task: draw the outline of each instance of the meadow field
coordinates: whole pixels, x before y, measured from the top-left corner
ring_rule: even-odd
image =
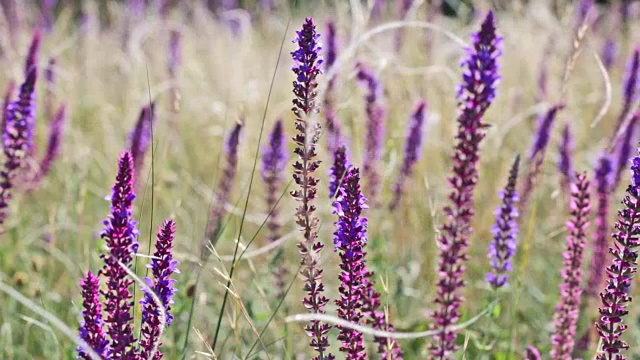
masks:
[[[640,161],[638,128],[640,116],[640,6],[631,2],[477,1],[446,14],[436,0],[264,1],[30,1],[0,0],[0,94],[4,95],[0,192],[0,359],[265,359],[640,359],[639,285],[635,279],[640,232]]]

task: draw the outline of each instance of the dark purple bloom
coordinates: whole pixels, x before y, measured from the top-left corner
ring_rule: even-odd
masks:
[[[110,356],[115,359],[133,359],[136,354],[135,344],[136,340],[133,333],[133,296],[131,289],[134,281],[130,279],[125,268],[130,268],[139,245],[137,241],[138,233],[137,225],[132,216],[132,206],[135,196],[133,188],[134,180],[133,158],[130,152],[124,152],[120,157],[117,176],[111,197],[111,213],[104,222],[105,228],[101,234],[109,250],[108,254],[102,256],[106,264],[100,272],[107,278],[107,290],[102,292],[105,298],[105,304],[107,331],[112,342]]]
[[[477,167],[480,143],[485,136],[485,129],[488,125],[482,121],[485,112],[495,97],[497,84],[499,80],[497,60],[501,53],[501,37],[497,36],[493,12],[489,12],[482,24],[479,32],[473,35],[473,43],[463,64],[466,69],[463,76],[463,83],[458,90],[458,100],[460,111],[458,119],[458,128],[453,157],[453,173],[447,181],[452,190],[449,197],[452,202],[443,209],[446,219],[437,241],[440,249],[439,254],[436,308],[431,315],[433,319],[432,328],[440,331],[429,346],[432,357],[436,359],[449,359],[457,348],[455,341],[458,331],[453,327],[460,318],[460,306],[464,297],[458,292],[466,284],[462,277],[466,268],[464,264],[468,258],[467,251],[470,235],[472,231],[471,222],[474,212],[473,191],[479,177]]]
[[[33,180],[34,183],[38,183],[43,177],[47,175],[51,168],[52,164],[59,155],[61,141],[63,134],[66,117],[66,106],[62,104],[55,116],[51,121],[50,125],[48,142],[46,151],[40,162],[40,165],[38,171]]]
[[[567,247],[563,255],[564,268],[561,272],[562,281],[559,286],[560,298],[556,306],[554,317],[554,332],[551,339],[552,343],[551,358],[571,360],[571,356],[575,343],[575,336],[582,291],[581,285],[582,277],[582,266],[589,222],[588,220],[590,208],[589,182],[584,174],[576,174],[576,179],[571,185],[570,219],[567,223],[568,234],[566,239]]]
[[[238,149],[242,124],[237,123],[227,138],[225,143],[226,163],[221,177],[219,178],[207,226],[205,242],[201,244],[203,254],[208,252],[205,247],[210,242],[215,245],[219,237],[225,210],[224,208],[229,199],[237,173],[238,157]]]
[[[640,150],[638,150],[639,156],[633,158],[631,166],[631,183],[626,190],[627,194],[622,202],[625,207],[618,212],[618,218],[615,226],[616,232],[612,235],[616,244],[608,249],[614,259],[607,269],[608,280],[605,288],[600,294],[603,306],[599,308],[600,318],[596,324],[596,328],[602,340],[602,351],[598,353],[597,360],[622,360],[627,359],[621,352],[629,347],[625,341],[621,340],[621,336],[628,326],[623,323],[623,317],[628,314],[627,308],[632,300],[628,293],[628,289],[637,270],[637,264],[640,229]]]
[[[425,117],[426,101],[420,100],[416,106],[412,114],[407,131],[404,153],[404,160],[401,168],[393,188],[393,196],[389,209],[394,210],[400,202],[401,197],[404,192],[407,180],[411,177],[414,167],[420,156],[423,138],[423,126]]]
[[[153,255],[152,262],[146,266],[152,271],[153,279],[147,278],[145,280],[147,284],[162,302],[166,317],[163,325],[157,305],[148,291],[148,289],[143,290],[145,295],[140,302],[142,306],[142,326],[140,344],[140,359],[149,359],[158,360],[162,358],[163,354],[158,349],[162,344],[160,341],[164,326],[170,326],[174,316],[170,312],[173,302],[172,297],[177,291],[174,285],[175,280],[171,278],[173,274],[181,272],[176,268],[178,261],[173,259],[173,243],[175,232],[175,222],[172,220],[165,220],[158,232],[155,246],[156,250]]]
[[[269,230],[269,240],[273,242],[281,238],[281,222],[279,214],[278,202],[280,198],[280,192],[282,187],[283,177],[288,158],[288,154],[286,150],[286,137],[284,133],[282,119],[277,120],[269,137],[267,145],[263,147],[262,160],[262,168],[261,175],[266,187],[266,203],[269,214],[267,221],[267,227]],[[281,261],[278,265],[274,275],[278,298],[284,294],[286,284],[284,279],[287,273],[283,263]]]
[[[340,298],[335,301],[338,308],[337,312],[339,317],[352,323],[358,324],[363,316],[361,309],[363,305],[362,300],[365,283],[366,266],[364,249],[367,239],[366,235],[367,219],[362,216],[362,210],[367,209],[366,200],[360,190],[360,177],[358,168],[351,168],[345,176],[333,206],[333,213],[338,214],[338,219],[335,223],[336,228],[334,240],[335,247],[341,259],[339,280],[342,282],[339,288]],[[339,326],[337,326],[340,331],[338,338],[342,344],[339,350],[346,354],[346,359],[357,360],[366,358],[366,350],[363,343],[363,336],[361,332]]]
[[[147,178],[142,175],[142,170],[144,166],[144,159],[152,140],[152,128],[155,121],[155,103],[151,102],[150,104],[142,108],[135,126],[129,134],[129,150],[132,156],[135,172],[135,179],[142,182],[140,183],[141,184],[136,183],[136,188],[138,189],[140,185],[145,183],[142,179]]]
[[[528,346],[525,351],[524,358],[524,360],[541,360],[542,358],[540,352],[536,347],[532,346]]]
[[[8,203],[12,197],[11,189],[15,186],[14,182],[16,177],[21,169],[25,164],[25,159],[30,150],[32,143],[31,130],[33,126],[35,117],[35,106],[33,106],[35,95],[35,88],[37,73],[34,68],[29,74],[25,81],[20,87],[18,100],[10,103],[6,110],[6,122],[2,140],[3,146],[3,150],[5,157],[3,166],[0,172],[0,226],[2,226],[8,214]]]
[[[338,195],[337,191],[344,180],[344,176],[346,175],[347,171],[351,166],[348,160],[346,152],[346,148],[343,144],[343,146],[339,147],[333,155],[333,164],[329,172],[329,193],[330,199]]]
[[[32,35],[32,39],[25,63],[25,77],[29,76],[30,72],[34,70],[37,71],[37,65],[39,52],[41,41],[41,33],[40,29],[36,29]]]
[[[338,47],[335,22],[329,20],[326,25],[327,33],[326,37],[327,39],[326,60],[325,63],[325,70],[328,71],[332,68],[337,58],[337,51]]]
[[[89,271],[80,283],[82,289],[83,307],[82,315],[83,319],[79,328],[80,338],[86,342],[99,356],[106,357],[108,349],[109,343],[105,335],[103,328],[104,325],[100,300],[100,286],[99,277]],[[78,359],[93,360],[93,358],[81,347],[77,347]]]
[[[296,209],[295,219],[304,235],[303,240],[298,243],[298,248],[302,257],[301,262],[302,268],[300,273],[304,280],[304,289],[307,295],[302,302],[310,313],[325,313],[324,309],[329,300],[326,296],[322,295],[324,291],[322,280],[323,269],[319,265],[320,253],[325,244],[317,240],[318,236],[317,231],[319,220],[314,214],[316,208],[313,202],[317,193],[318,179],[312,175],[320,165],[320,161],[316,159],[316,148],[320,134],[320,125],[308,118],[316,111],[316,99],[317,77],[321,72],[320,68],[322,61],[319,56],[320,48],[317,41],[319,37],[312,19],[307,17],[294,42],[299,48],[291,53],[294,63],[292,70],[296,76],[293,86],[294,99],[292,111],[294,112],[296,133],[293,139],[296,146],[294,152],[298,157],[293,166],[294,171],[293,178],[299,189],[291,191],[292,197],[301,204]],[[326,335],[330,329],[331,325],[318,321],[311,321],[305,328],[306,333],[311,339],[310,345],[319,354],[313,359],[334,359],[333,355],[326,353],[329,343]]]
[[[618,55],[618,51],[617,44],[616,40],[612,38],[608,38],[603,45],[601,58],[602,56],[603,63],[606,69],[610,70],[615,63]]]
[[[616,145],[615,152],[617,156],[615,167],[615,176],[614,183],[611,190],[615,190],[618,186],[620,182],[623,171],[627,168],[632,153],[632,149],[637,142],[637,134],[638,122],[640,118],[640,113],[635,113],[632,117],[622,138],[621,137]]]
[[[595,171],[596,194],[597,198],[597,206],[595,222],[595,232],[593,238],[591,265],[589,269],[588,281],[585,290],[587,296],[591,298],[597,296],[598,290],[601,286],[606,271],[607,249],[608,239],[610,235],[609,213],[610,211],[610,199],[612,188],[613,163],[610,156],[604,152],[599,159]]]
[[[567,123],[564,128],[558,150],[559,154],[558,169],[562,178],[561,183],[563,191],[568,191],[574,175],[572,161],[574,148],[574,144],[569,123]]]
[[[3,103],[2,114],[2,123],[0,128],[3,134],[5,133],[6,129],[7,120],[10,114],[9,111],[9,107],[12,101],[13,94],[15,90],[15,81],[11,80],[8,85],[5,94]]]
[[[367,118],[367,133],[365,141],[365,151],[363,159],[363,178],[367,181],[365,189],[369,199],[374,205],[378,203],[378,199],[382,183],[382,177],[380,173],[380,161],[382,154],[384,140],[386,111],[382,103],[382,87],[375,75],[361,62],[356,65],[357,72],[356,77],[361,84],[366,87],[367,93],[365,98]]]
[[[489,243],[488,251],[488,255],[493,272],[487,273],[486,278],[487,282],[494,288],[499,288],[504,286],[508,286],[508,273],[512,271],[512,263],[510,259],[516,254],[516,242],[518,230],[518,225],[516,220],[518,216],[518,209],[516,204],[519,199],[518,193],[516,189],[516,185],[519,167],[520,157],[517,156],[511,168],[507,184],[499,194],[501,202],[494,213],[496,217],[496,221],[491,230],[493,235],[493,241]]]
[[[617,134],[623,126],[626,126],[625,121],[629,115],[633,104],[638,98],[638,91],[640,87],[640,49],[636,48],[627,63],[625,73],[623,80],[623,101],[622,108],[617,121],[614,134]]]

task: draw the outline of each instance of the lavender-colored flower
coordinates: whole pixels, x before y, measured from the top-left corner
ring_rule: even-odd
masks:
[[[242,124],[237,123],[227,138],[225,143],[226,163],[221,177],[219,178],[211,211],[208,221],[206,233],[206,237],[201,245],[201,252],[203,256],[210,252],[206,250],[206,246],[210,241],[214,246],[219,237],[222,226],[222,222],[224,215],[224,208],[229,199],[233,186],[237,172],[238,158],[238,149]]]
[[[0,172],[0,226],[2,226],[9,213],[8,203],[12,197],[11,189],[15,186],[14,181],[20,170],[25,164],[25,158],[29,152],[32,142],[30,130],[34,122],[35,113],[35,109],[32,105],[35,95],[35,86],[37,74],[34,68],[29,74],[25,81],[20,87],[18,101],[11,102],[6,110],[6,121],[2,139],[3,146],[3,150],[5,157],[3,166]]]
[[[367,133],[365,141],[365,152],[363,162],[363,177],[367,181],[365,189],[372,204],[377,204],[382,182],[382,177],[380,173],[380,161],[382,154],[384,140],[386,111],[382,103],[382,87],[375,75],[361,62],[356,65],[357,72],[356,77],[360,83],[364,85],[367,90],[366,99],[367,127]]]
[[[136,183],[136,189],[140,189],[141,184],[144,184],[142,173],[142,170],[144,166],[144,159],[152,140],[152,128],[155,121],[155,103],[151,102],[150,104],[142,108],[135,126],[130,132],[128,140],[129,144],[128,148],[132,155],[135,172],[134,178],[141,183]]]
[[[420,156],[423,138],[423,126],[425,117],[426,101],[420,100],[416,106],[412,114],[407,131],[404,154],[404,160],[401,168],[393,188],[393,196],[389,209],[394,210],[400,202],[401,197],[404,192],[407,180],[411,177],[414,167]]]
[[[15,85],[16,87],[15,81],[11,80],[8,85],[5,94],[3,102],[2,113],[2,123],[0,128],[3,134],[5,134],[7,121],[10,114],[9,111],[9,107],[12,101],[13,94],[15,90]]]
[[[487,273],[486,278],[487,282],[495,289],[508,285],[508,273],[512,271],[512,264],[510,259],[516,254],[516,241],[518,230],[518,225],[516,220],[518,216],[518,209],[516,205],[519,197],[516,186],[520,160],[520,156],[518,154],[511,168],[507,184],[499,194],[501,202],[494,213],[496,217],[496,221],[491,230],[493,235],[493,241],[489,243],[488,252],[492,272]]]
[[[45,69],[45,80],[46,88],[44,104],[45,116],[48,119],[53,119],[54,115],[54,105],[56,86],[56,59],[52,57],[49,60],[46,68]]]
[[[130,268],[139,245],[137,239],[139,233],[132,215],[132,206],[135,196],[133,188],[134,180],[133,158],[130,152],[124,152],[120,157],[117,176],[111,197],[111,214],[104,222],[105,228],[101,234],[109,250],[108,254],[102,256],[105,264],[101,272],[107,279],[107,290],[102,292],[105,297],[105,304],[107,332],[112,341],[110,355],[113,359],[133,359],[137,353],[134,347],[136,340],[133,333],[133,318],[132,314],[133,302],[133,296],[131,289],[134,281],[130,279],[125,268]]]
[[[51,168],[52,164],[58,156],[60,152],[60,145],[63,134],[66,117],[66,106],[62,104],[55,116],[51,121],[50,125],[48,142],[46,151],[42,159],[41,159],[39,168],[33,180],[33,182],[37,184],[41,179],[47,175]]]
[[[346,152],[346,148],[343,144],[343,146],[339,147],[333,155],[333,164],[329,172],[329,193],[330,199],[338,195],[337,192],[340,186],[343,182],[348,170],[350,169],[351,165],[348,160]]]
[[[360,180],[359,168],[351,168],[345,176],[333,206],[333,213],[338,215],[338,220],[334,223],[336,227],[334,243],[341,259],[339,280],[342,282],[339,288],[340,298],[335,302],[338,308],[337,312],[339,317],[349,322],[358,324],[364,315],[360,310],[363,306],[362,299],[365,282],[366,266],[364,248],[366,241],[367,218],[362,217],[362,211],[368,208],[365,197],[361,194],[359,181]],[[346,354],[346,359],[354,360],[366,358],[366,350],[363,343],[363,336],[361,332],[340,326],[337,326],[340,331],[338,338],[342,343],[340,350]]]
[[[638,91],[640,87],[640,49],[636,48],[627,63],[623,83],[623,102],[621,111],[617,121],[614,134],[617,134],[620,130],[628,116],[633,104],[638,99]]]
[[[607,70],[610,70],[616,62],[618,55],[618,49],[616,40],[612,38],[608,38],[603,45],[602,52],[602,56],[603,64]]]
[[[615,178],[612,187],[612,191],[616,189],[620,182],[622,173],[627,166],[632,154],[632,149],[635,143],[636,145],[638,123],[640,119],[640,113],[635,113],[632,117],[623,136],[616,145],[615,152],[617,156],[615,167]]]
[[[286,150],[286,137],[283,130],[283,124],[281,118],[275,123],[267,144],[263,149],[262,158],[262,168],[261,175],[266,187],[266,203],[269,214],[267,221],[267,227],[269,230],[269,240],[272,242],[281,238],[281,223],[278,205],[283,179],[284,170],[288,160],[288,154]],[[285,278],[287,273],[284,264],[280,262],[274,274],[278,298],[284,294],[286,285]]]
[[[640,243],[640,150],[638,150],[638,156],[632,159],[631,170],[631,183],[626,190],[627,194],[622,202],[625,207],[618,212],[618,218],[615,227],[616,231],[613,235],[616,244],[608,249],[613,257],[612,263],[607,269],[608,280],[604,290],[599,294],[603,305],[599,308],[600,318],[596,326],[602,340],[602,351],[598,353],[597,360],[623,360],[627,358],[620,352],[629,348],[628,344],[620,338],[628,326],[623,323],[623,317],[628,314],[627,307],[632,300],[627,291],[637,270],[638,247]]]
[[[325,70],[328,71],[333,67],[337,58],[337,54],[338,46],[337,40],[336,27],[334,22],[330,20],[326,24],[327,36],[326,34],[327,40],[326,58],[325,65]]]
[[[562,190],[568,191],[573,180],[573,168],[572,161],[574,148],[574,144],[569,123],[567,123],[563,129],[561,140],[558,149],[559,153],[558,170],[561,175]]]
[[[142,307],[142,326],[140,344],[140,359],[150,359],[157,360],[162,359],[163,355],[158,349],[162,344],[160,340],[164,326],[170,326],[174,316],[170,312],[173,301],[172,297],[178,291],[174,286],[175,280],[171,278],[173,274],[181,272],[176,268],[178,261],[173,259],[173,243],[175,232],[175,222],[172,220],[165,220],[159,230],[155,246],[156,250],[153,255],[152,262],[146,266],[152,271],[153,279],[147,278],[145,280],[150,289],[154,292],[162,303],[165,313],[165,323],[163,323],[158,309],[158,305],[148,291],[148,289],[144,290],[145,296],[141,299],[140,303]]]
[[[458,91],[460,114],[458,118],[458,129],[453,157],[453,174],[448,181],[452,191],[449,197],[452,203],[444,208],[446,219],[438,238],[439,256],[436,308],[431,315],[434,321],[431,327],[440,331],[429,346],[432,357],[438,359],[449,359],[457,347],[454,342],[458,331],[453,326],[460,318],[460,308],[463,298],[459,291],[466,283],[462,278],[465,271],[464,262],[468,259],[467,250],[472,229],[471,220],[474,214],[473,203],[473,191],[478,180],[477,163],[479,159],[479,146],[485,135],[484,129],[489,126],[482,121],[486,110],[495,98],[497,85],[499,80],[497,60],[501,53],[501,37],[497,36],[493,12],[489,12],[482,24],[479,32],[473,35],[473,43],[463,64],[466,68],[463,78],[463,82]]]
[[[323,106],[324,106],[326,137],[327,149],[329,153],[334,154],[342,142],[341,135],[342,131],[335,112],[335,84],[337,80],[337,75],[335,71],[329,79],[324,96]],[[337,57],[337,51],[338,47],[337,42],[336,28],[333,21],[329,21],[326,26],[327,28],[327,44],[325,69],[328,73],[334,65]]]
[[[561,273],[562,281],[559,286],[560,296],[554,316],[554,332],[552,336],[552,342],[551,359],[571,360],[575,341],[575,336],[582,291],[581,285],[582,277],[582,265],[587,237],[588,220],[590,208],[589,182],[585,174],[576,174],[576,179],[571,186],[570,218],[567,224],[568,233],[567,238],[567,247],[563,255],[564,267]]]
[[[525,351],[524,358],[524,360],[540,360],[542,359],[540,351],[535,347],[533,346],[528,346]]]
[[[31,71],[36,70],[37,72],[37,66],[38,58],[42,35],[40,29],[36,29],[32,35],[32,39],[27,55],[25,62],[25,77],[28,77]]]
[[[610,156],[605,153],[599,159],[595,171],[596,194],[597,198],[597,206],[595,224],[595,233],[593,239],[593,248],[587,284],[585,290],[586,296],[592,298],[597,296],[598,290],[601,286],[605,272],[607,257],[607,245],[610,234],[609,214],[610,210],[610,198],[612,189],[612,177],[613,163]]]
[[[83,278],[80,283],[82,289],[83,307],[82,315],[83,319],[79,328],[80,338],[86,342],[94,352],[102,357],[106,357],[109,345],[109,342],[105,335],[103,328],[104,324],[99,296],[100,286],[99,277],[89,271]],[[94,360],[83,347],[77,347],[78,359]]]
[[[322,280],[323,269],[319,266],[320,253],[325,244],[317,240],[318,236],[317,231],[319,220],[314,214],[316,208],[313,204],[317,191],[318,179],[312,175],[320,166],[320,161],[316,160],[316,148],[320,134],[320,125],[309,118],[316,110],[316,99],[317,77],[321,72],[322,61],[319,56],[320,48],[317,41],[319,37],[312,18],[307,18],[294,41],[299,48],[291,53],[295,64],[292,69],[297,78],[293,83],[293,92],[295,96],[292,110],[296,117],[295,121],[296,133],[293,139],[296,146],[294,153],[299,157],[293,164],[294,173],[293,178],[300,189],[291,191],[292,197],[301,204],[296,209],[295,219],[304,235],[303,240],[298,243],[298,248],[302,257],[301,262],[302,268],[300,273],[304,280],[304,290],[308,293],[302,302],[310,313],[325,313],[324,309],[329,300],[326,296],[322,295],[324,291]],[[310,345],[319,354],[313,359],[334,359],[333,355],[327,352],[329,343],[326,335],[330,329],[331,325],[318,321],[312,321],[305,328],[306,333],[311,339]]]

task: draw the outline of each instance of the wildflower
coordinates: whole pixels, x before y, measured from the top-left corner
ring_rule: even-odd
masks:
[[[574,145],[569,124],[567,123],[563,129],[561,140],[558,150],[559,150],[559,154],[558,169],[560,173],[562,178],[561,182],[563,190],[568,191],[573,180],[573,170],[572,161],[573,155]]]
[[[318,35],[312,18],[306,18],[301,31],[297,31],[297,38],[293,41],[298,44],[298,49],[291,53],[293,59],[295,63],[292,70],[296,76],[293,86],[294,97],[292,110],[295,115],[296,134],[293,139],[296,145],[295,154],[299,157],[293,164],[294,171],[293,178],[299,189],[291,191],[292,197],[301,204],[296,208],[295,219],[304,235],[303,240],[298,243],[298,248],[302,257],[301,262],[302,268],[300,273],[304,280],[304,289],[308,294],[302,301],[304,306],[312,313],[325,313],[324,309],[329,300],[326,296],[322,295],[324,291],[322,280],[323,269],[319,267],[320,253],[325,244],[317,240],[318,235],[317,231],[319,220],[314,214],[316,208],[313,204],[317,191],[318,179],[312,175],[320,165],[320,161],[316,160],[316,148],[320,134],[320,125],[310,118],[316,111],[316,99],[317,77],[321,72],[320,68],[322,61],[319,56],[320,48],[317,43]],[[326,334],[331,329],[329,324],[314,320],[304,328],[311,339],[310,345],[319,354],[313,359],[334,359],[333,355],[326,352],[329,344]]]
[[[639,156],[633,158],[631,168],[631,183],[626,190],[627,194],[622,202],[625,207],[618,212],[618,218],[615,227],[616,231],[613,235],[616,244],[608,249],[614,258],[607,270],[608,281],[604,289],[600,294],[603,306],[599,308],[600,318],[596,324],[596,328],[602,340],[602,351],[598,353],[597,360],[623,360],[627,358],[620,352],[629,348],[628,344],[620,338],[628,326],[623,323],[624,316],[628,314],[627,307],[632,300],[627,291],[637,270],[637,264],[640,228],[640,151],[638,151]]]
[[[152,133],[152,127],[155,120],[155,103],[151,102],[150,104],[142,108],[135,126],[129,134],[129,148],[132,156],[135,173],[135,179],[139,181],[144,177],[141,176],[144,163],[144,158],[151,144],[153,134]],[[136,184],[136,188],[139,189],[140,184]]]
[[[525,351],[524,358],[524,360],[540,360],[542,359],[541,355],[539,351],[536,347],[532,346],[528,346]]]
[[[639,76],[640,74],[640,49],[636,48],[627,63],[623,82],[623,102],[622,109],[617,121],[614,134],[618,132],[629,114],[632,106],[638,97],[638,90],[640,86]]]
[[[83,307],[82,315],[83,320],[79,329],[80,337],[97,354],[105,358],[110,344],[106,337],[103,328],[104,322],[103,322],[101,305],[99,297],[99,287],[100,289],[99,277],[89,271],[83,278],[80,283],[82,289]],[[93,360],[89,354],[83,347],[77,347],[78,359]]]
[[[493,272],[487,273],[486,278],[487,282],[494,288],[499,288],[508,285],[508,274],[512,269],[512,264],[510,259],[515,255],[516,249],[516,241],[518,230],[518,226],[516,220],[518,216],[518,210],[516,204],[519,198],[516,187],[520,158],[521,157],[517,156],[511,168],[510,173],[506,187],[498,194],[502,201],[494,213],[496,216],[496,222],[492,228],[493,240],[489,245],[488,251],[490,262]]]
[[[105,304],[107,332],[112,341],[110,355],[116,359],[129,359],[134,357],[136,352],[134,346],[136,340],[133,334],[133,317],[131,312],[133,305],[133,295],[130,290],[133,284],[133,280],[129,278],[125,268],[130,268],[139,245],[137,241],[138,233],[137,225],[132,216],[132,205],[135,195],[133,190],[134,178],[133,159],[130,152],[124,152],[120,157],[117,176],[111,197],[111,214],[104,222],[105,228],[101,234],[109,250],[108,254],[102,256],[105,264],[101,272],[107,279],[107,290],[103,292],[105,299]]]
[[[396,181],[393,187],[393,198],[390,205],[390,209],[393,210],[397,207],[403,194],[407,179],[411,177],[414,167],[420,155],[423,137],[423,127],[425,115],[426,103],[424,100],[420,100],[416,106],[414,111],[411,117],[406,137],[404,156],[404,161]]]
[[[162,303],[165,314],[165,322],[163,323],[158,309],[158,305],[153,299],[148,289],[144,289],[145,296],[141,299],[140,303],[142,307],[142,326],[140,344],[140,359],[149,359],[158,360],[162,358],[163,354],[157,349],[162,345],[160,341],[164,326],[170,326],[174,316],[170,313],[173,295],[178,291],[174,286],[175,280],[171,278],[172,274],[181,272],[176,267],[178,261],[173,259],[172,253],[175,230],[175,222],[172,220],[165,220],[159,230],[155,246],[156,250],[153,255],[152,261],[147,267],[152,270],[153,280],[147,277],[145,280],[150,289],[154,292]]]
[[[431,316],[434,320],[432,328],[440,330],[429,346],[432,358],[448,360],[456,349],[455,340],[458,331],[453,326],[460,318],[460,306],[463,298],[459,291],[466,283],[462,279],[465,269],[464,263],[468,258],[467,251],[471,230],[471,219],[474,213],[473,206],[473,190],[478,180],[477,164],[479,157],[479,144],[486,134],[484,130],[488,125],[482,121],[484,113],[495,98],[497,84],[499,80],[497,60],[501,53],[501,37],[497,36],[493,12],[489,12],[482,24],[480,31],[473,36],[473,46],[468,51],[468,55],[463,64],[466,68],[463,78],[463,82],[458,91],[458,99],[460,110],[456,140],[453,157],[453,174],[449,179],[449,185],[452,189],[450,196],[452,203],[444,208],[446,219],[438,238],[439,256],[436,307]]]
[[[562,281],[559,286],[560,292],[560,299],[556,307],[554,318],[554,332],[552,336],[552,343],[551,358],[556,359],[562,359],[571,360],[575,341],[575,336],[582,291],[581,285],[582,277],[582,265],[587,237],[588,218],[590,209],[589,184],[585,174],[576,174],[576,178],[571,187],[571,202],[570,207],[571,215],[567,225],[568,230],[566,251],[563,253],[564,267],[561,273]]]
[[[62,104],[55,116],[51,121],[50,126],[50,130],[46,152],[40,162],[39,168],[33,180],[34,183],[38,183],[43,177],[47,175],[51,168],[53,161],[59,156],[61,139],[63,134],[66,117],[66,108],[64,104]]]
[[[335,71],[329,79],[323,101],[325,118],[325,125],[327,136],[326,140],[328,153],[334,154],[340,145],[341,141],[341,135],[342,131],[335,112],[335,84],[337,80],[337,75]],[[328,73],[334,67],[337,56],[337,52],[338,46],[337,42],[336,27],[332,20],[327,23],[327,47],[326,54],[325,69]]]
[[[329,195],[331,199],[336,195],[341,183],[343,182],[345,176],[351,165],[348,161],[346,153],[346,148],[344,145],[339,148],[336,151],[333,155],[333,165],[329,172]]]
[[[615,152],[617,154],[617,158],[615,162],[615,178],[612,186],[612,190],[615,190],[618,186],[621,180],[621,176],[631,157],[632,151],[635,141],[637,132],[638,122],[640,118],[640,113],[635,113],[632,117],[623,136],[616,145]]]
[[[616,41],[612,38],[608,38],[603,45],[601,58],[602,56],[603,63],[606,69],[609,70],[612,68],[616,61],[618,54],[618,50]]]
[[[1,126],[2,134],[4,134],[6,130],[6,125],[8,118],[10,114],[9,111],[9,107],[12,101],[13,93],[15,89],[15,81],[11,80],[9,83],[6,90],[3,103],[2,112],[2,122]]]

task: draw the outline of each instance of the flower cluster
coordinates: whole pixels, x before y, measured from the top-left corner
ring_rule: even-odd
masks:
[[[560,294],[560,299],[556,307],[554,318],[554,332],[552,336],[552,343],[551,358],[571,360],[575,341],[575,336],[582,291],[581,285],[582,277],[582,266],[587,237],[588,220],[590,208],[589,182],[585,174],[576,174],[576,179],[571,186],[570,218],[567,224],[568,231],[567,240],[567,247],[563,255],[564,267],[561,273],[562,281],[559,286]]]
[[[51,120],[48,141],[46,151],[40,161],[40,165],[38,171],[34,177],[33,182],[37,183],[48,174],[53,163],[60,153],[61,142],[64,130],[64,127],[66,119],[66,107],[63,103],[59,108],[53,119]]]
[[[518,225],[516,220],[518,216],[518,209],[516,205],[519,198],[516,187],[520,158],[521,157],[517,156],[511,168],[510,173],[506,187],[499,194],[501,202],[495,212],[496,218],[496,222],[491,230],[493,235],[493,241],[489,243],[488,254],[493,272],[487,273],[486,278],[487,282],[494,288],[499,288],[508,285],[508,274],[512,269],[511,258],[516,254],[516,241],[518,230]]]
[[[344,179],[344,177],[351,166],[347,158],[346,147],[343,145],[337,149],[333,155],[333,164],[330,169],[329,174],[329,193],[330,199],[337,195],[337,192]]]
[[[619,185],[623,172],[628,166],[629,159],[631,158],[633,148],[637,138],[636,134],[638,133],[638,125],[640,118],[640,113],[634,113],[629,122],[623,136],[617,141],[615,152],[617,156],[615,160],[615,175],[614,182],[612,186],[612,190],[615,190]]]
[[[99,277],[89,271],[81,281],[80,285],[82,290],[83,306],[82,316],[83,320],[79,329],[80,338],[97,354],[105,358],[107,351],[109,342],[104,333],[103,328],[103,321],[99,290],[100,286]],[[78,355],[78,359],[93,360],[85,348],[81,347],[77,347]]]
[[[619,131],[630,112],[633,104],[638,97],[638,91],[640,87],[640,49],[635,49],[631,57],[627,62],[626,69],[623,81],[623,102],[622,109],[617,121],[615,134]]]
[[[432,357],[439,359],[448,359],[456,349],[455,340],[458,331],[453,326],[460,318],[460,308],[463,298],[459,291],[466,283],[462,278],[465,271],[464,263],[468,258],[467,251],[471,230],[471,220],[473,216],[473,191],[478,180],[477,164],[479,159],[479,146],[485,135],[484,129],[489,125],[482,122],[484,113],[495,98],[497,85],[499,80],[497,60],[501,53],[502,38],[496,35],[496,27],[493,13],[489,12],[482,24],[480,31],[473,35],[473,43],[463,64],[466,70],[463,76],[463,83],[458,90],[458,100],[461,113],[458,118],[458,129],[453,157],[453,174],[448,181],[452,191],[449,197],[452,203],[444,208],[446,219],[437,241],[440,249],[439,256],[436,304],[436,308],[431,315],[433,319],[432,328],[439,330],[429,347]]]

